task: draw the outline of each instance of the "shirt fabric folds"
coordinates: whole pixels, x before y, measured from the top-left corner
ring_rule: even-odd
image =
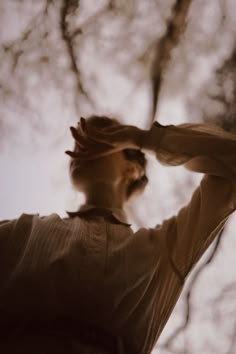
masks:
[[[200,185],[195,191],[189,203],[174,216],[154,228],[141,228],[135,233],[123,218],[121,211],[106,211],[88,206],[64,219],[55,214],[44,217],[22,214],[18,219],[0,222],[0,327],[9,328],[14,339],[14,331],[42,318],[67,318],[93,324],[103,329],[112,335],[121,337],[128,354],[146,354],[151,352],[167,321],[180,295],[186,277],[205,251],[221,230],[228,218],[236,210],[236,136],[218,129],[204,125],[188,124],[177,126],[164,126],[154,123],[149,144],[159,161],[164,164],[174,166],[182,164],[192,171],[205,173]],[[62,348],[59,340],[50,338],[50,345]],[[64,352],[77,353],[75,349],[67,347]],[[42,338],[39,344],[47,346],[47,340]],[[29,342],[33,349],[35,344]]]

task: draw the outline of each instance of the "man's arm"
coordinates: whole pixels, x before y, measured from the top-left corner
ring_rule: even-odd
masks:
[[[112,153],[116,151],[130,148],[137,149],[142,149],[156,154],[157,159],[162,163],[166,165],[173,166],[183,165],[190,170],[225,178],[230,179],[235,181],[236,175],[236,135],[226,132],[222,129],[212,126],[204,124],[185,124],[177,126],[171,125],[167,126],[163,126],[157,122],[153,124],[150,130],[143,130],[134,126],[126,125],[117,125],[102,129],[97,129],[93,127],[83,119],[81,119],[80,125],[84,135],[98,142],[109,144],[108,154]],[[83,152],[84,156],[88,158],[95,158],[99,157],[99,152],[96,156],[96,151],[87,151]]]
[[[174,166],[183,165],[191,171],[198,172],[225,178],[236,182],[236,136],[221,129],[212,126],[201,124],[185,124],[177,126],[162,126],[155,122],[149,132],[143,136],[142,147],[155,153],[159,161],[167,165]]]
[[[166,244],[170,259],[174,267],[181,276],[184,279],[222,229],[229,217],[236,209],[236,194],[234,186],[226,179],[213,176],[205,176],[202,180],[200,186],[195,190],[189,203],[179,211],[177,215],[165,221],[162,226],[162,233],[166,240]]]
[[[201,183],[194,193],[188,205],[180,210],[178,214],[163,223],[163,229],[166,239],[168,251],[172,262],[183,278],[187,277],[186,276],[208,247],[217,235],[224,225],[230,214],[236,210],[236,136],[219,129],[205,125],[191,124],[164,127],[155,122],[149,133],[148,139],[144,138],[143,143],[143,147],[155,153],[158,160],[167,165],[172,166],[183,165],[190,170],[206,174]]]
[[[206,174],[200,185],[194,193],[191,200],[187,206],[181,209],[177,215],[164,222],[161,228],[157,230],[165,238],[171,261],[183,279],[198,260],[222,228],[228,217],[236,208],[236,136],[217,128],[206,125],[192,124],[163,126],[156,122],[148,132],[132,126],[122,126],[111,130],[98,132],[87,129],[93,138],[113,144],[115,148],[136,147],[155,153],[158,160],[168,166],[174,166],[183,165],[190,170]]]

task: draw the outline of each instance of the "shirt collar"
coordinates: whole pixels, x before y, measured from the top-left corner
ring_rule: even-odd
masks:
[[[94,215],[92,216],[105,216],[113,218],[116,223],[122,224],[126,226],[131,226],[131,224],[128,224],[127,221],[126,216],[123,210],[122,209],[114,208],[108,208],[98,207],[90,204],[86,204],[81,206],[79,210],[75,212],[67,212],[68,216],[73,218],[77,216],[82,217]]]

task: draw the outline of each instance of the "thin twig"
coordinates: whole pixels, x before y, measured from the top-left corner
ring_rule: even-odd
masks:
[[[68,15],[71,11],[71,0],[64,0],[61,9],[60,25],[62,38],[63,39],[67,49],[71,64],[71,69],[76,79],[77,87],[77,91],[78,95],[81,93],[90,101],[89,97],[82,84],[81,79],[81,74],[78,66],[77,63],[75,51],[73,43],[73,36],[70,35],[67,22],[67,17]],[[73,1],[73,6],[75,6],[74,2]],[[77,2],[78,6],[79,2]]]
[[[172,15],[168,22],[167,27],[167,31],[163,38],[158,43],[156,47],[153,63],[151,69],[152,95],[152,106],[151,123],[154,121],[157,109],[158,100],[159,96],[164,73],[169,60],[172,49],[177,45],[181,35],[184,31],[186,22],[186,17],[192,0],[177,0],[173,8]]]

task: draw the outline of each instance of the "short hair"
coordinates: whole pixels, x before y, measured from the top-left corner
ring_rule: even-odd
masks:
[[[93,115],[86,119],[86,123],[87,122],[92,125],[96,128],[105,128],[114,125],[121,125],[117,119],[104,116]],[[71,157],[71,162],[70,166],[72,165],[74,160],[80,161],[80,150],[81,148],[78,142],[79,139],[83,139],[83,142],[86,148],[86,138],[82,137],[79,128],[80,123],[78,123],[78,129],[72,127],[71,130],[72,134],[75,139],[74,150],[65,152]],[[129,149],[124,149],[123,152],[124,156],[127,160],[134,161],[138,162],[145,171],[146,167],[146,159],[144,153],[139,150]],[[142,189],[147,185],[148,179],[145,173],[141,178],[131,182],[127,187],[127,198],[130,198],[133,194]],[[80,168],[78,166],[77,173],[77,177],[81,173],[82,176],[83,172],[83,161]],[[106,144],[98,142],[93,142],[94,144],[98,144],[106,146]],[[71,172],[71,177],[74,183],[73,175]]]

